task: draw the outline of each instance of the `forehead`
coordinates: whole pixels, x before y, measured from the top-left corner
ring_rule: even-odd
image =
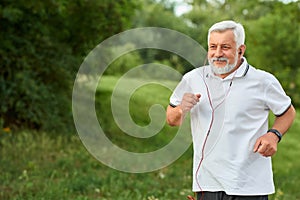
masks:
[[[224,31],[221,31],[223,32],[217,31],[211,32],[209,40],[210,45],[211,44],[231,44],[233,45],[237,42],[235,42],[234,34],[232,30],[228,30]]]

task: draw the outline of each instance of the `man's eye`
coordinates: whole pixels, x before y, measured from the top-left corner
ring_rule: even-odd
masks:
[[[221,47],[223,48],[222,49],[226,50],[230,49],[230,47],[225,45]]]
[[[208,48],[212,49],[216,49],[216,46],[214,45],[212,45]]]

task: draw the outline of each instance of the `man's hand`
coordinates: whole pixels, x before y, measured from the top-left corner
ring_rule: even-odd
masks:
[[[185,93],[182,99],[182,101],[180,105],[181,108],[183,112],[183,114],[185,114],[189,111],[198,103],[201,96],[200,94]]]
[[[167,123],[172,126],[177,126],[181,125],[186,113],[192,109],[199,101],[201,95],[199,94],[185,93],[182,99],[182,101],[180,105],[174,108],[169,105],[166,112],[167,116],[166,115],[167,121]]]
[[[264,156],[269,157],[267,156],[272,156],[276,153],[277,149],[277,145],[279,141],[279,138],[274,133],[270,132],[269,132],[258,138],[254,146],[254,147],[253,151],[259,153]],[[271,125],[272,129],[278,129],[283,136],[292,124],[296,114],[295,109],[292,105],[291,105],[287,111],[282,115],[276,117],[274,122],[272,126]]]
[[[277,136],[273,133],[269,132],[265,134],[257,139],[255,144],[254,147],[253,151],[256,152],[260,153],[263,156],[267,157],[272,156],[276,153],[277,149],[278,140],[279,140]]]

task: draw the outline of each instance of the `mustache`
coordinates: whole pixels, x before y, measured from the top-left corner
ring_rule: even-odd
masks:
[[[210,62],[219,61],[226,61],[227,63],[228,59],[224,57],[217,57],[219,58],[215,57],[210,59],[212,61]]]

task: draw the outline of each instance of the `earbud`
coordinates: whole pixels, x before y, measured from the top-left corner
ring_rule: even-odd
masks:
[[[242,54],[242,50],[240,50],[239,52],[240,56]]]

